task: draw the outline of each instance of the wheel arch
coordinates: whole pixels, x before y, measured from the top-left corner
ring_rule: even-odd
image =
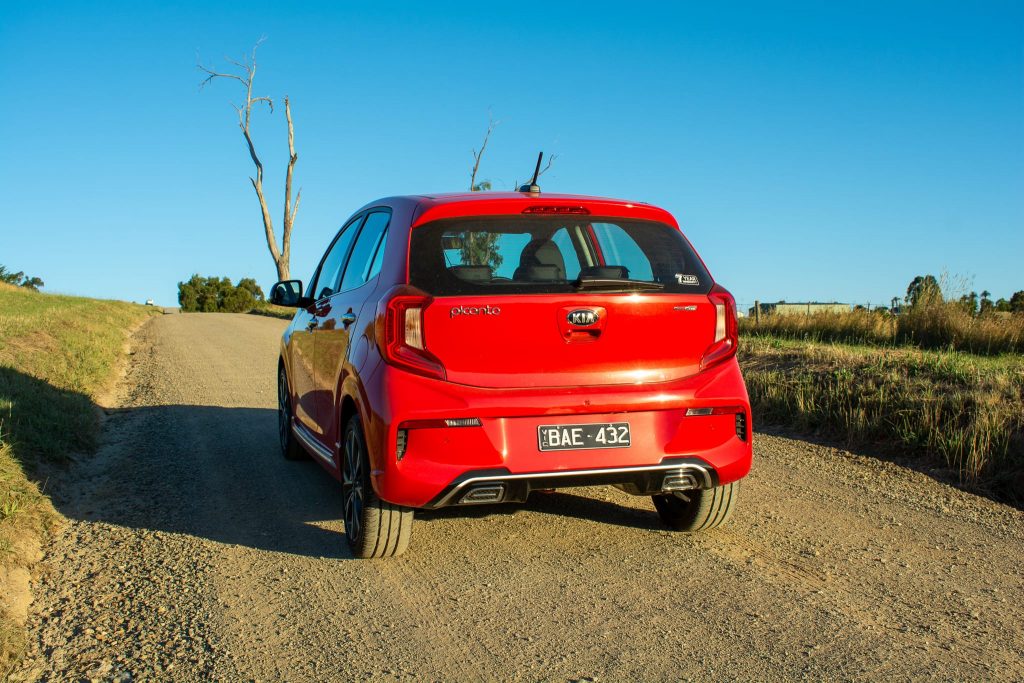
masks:
[[[381,443],[384,439],[380,433],[380,419],[373,412],[364,386],[355,374],[349,373],[340,383],[338,394],[340,398],[337,402],[339,437],[337,453],[339,469],[341,465],[344,431],[348,421],[353,415],[358,415],[370,462],[370,479],[375,491],[377,490],[377,479],[384,467]]]

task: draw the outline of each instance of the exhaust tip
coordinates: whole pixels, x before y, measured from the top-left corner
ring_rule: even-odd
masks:
[[[667,473],[662,484],[662,490],[667,492],[676,491],[683,491],[699,489],[701,485],[693,474],[680,470],[672,470]]]
[[[473,487],[459,499],[459,505],[465,505],[495,503],[501,502],[505,494],[505,487],[502,483],[495,485],[485,485]]]

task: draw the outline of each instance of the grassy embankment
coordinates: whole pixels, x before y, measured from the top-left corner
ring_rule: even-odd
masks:
[[[1024,314],[992,313],[980,316],[972,316],[955,302],[913,308],[899,316],[862,310],[840,313],[823,312],[812,315],[763,315],[757,327],[750,317],[741,320],[741,332],[819,342],[836,342],[882,346],[910,346],[927,349],[954,350],[984,355],[996,355],[1006,353],[1024,353]]]
[[[36,293],[7,285],[0,285],[0,585],[10,592],[0,603],[0,678],[4,677],[24,650],[24,633],[15,616],[2,607],[10,600],[30,565],[37,560],[41,541],[60,524],[60,518],[37,481],[41,469],[48,464],[65,462],[70,455],[95,450],[99,433],[99,420],[94,400],[110,388],[130,329],[157,310],[133,304]]]
[[[1024,315],[974,318],[949,305],[894,318],[869,312],[804,316],[763,316],[759,327],[749,318],[742,322],[740,356],[757,421],[837,437],[852,445],[879,445],[902,454],[929,458],[933,464],[951,469],[967,487],[1019,503],[1024,501],[1024,351]]]
[[[265,302],[261,302],[248,312],[249,314],[258,315],[283,319],[290,320],[295,316],[296,309],[294,308],[279,306]]]

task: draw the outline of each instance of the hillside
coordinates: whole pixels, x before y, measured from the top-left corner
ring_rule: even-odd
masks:
[[[22,626],[29,598],[27,590],[30,566],[38,560],[40,544],[47,533],[60,525],[60,517],[42,490],[39,480],[47,467],[59,464],[73,454],[94,450],[100,429],[96,402],[110,388],[130,330],[156,311],[130,303],[37,293],[8,285],[0,285],[0,676],[18,659],[24,646]]]

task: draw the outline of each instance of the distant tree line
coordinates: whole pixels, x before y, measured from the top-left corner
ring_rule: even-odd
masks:
[[[953,300],[967,312],[973,315],[982,315],[994,312],[1010,312],[1019,313],[1024,312],[1024,290],[1014,292],[1009,299],[1001,298],[995,301],[991,300],[991,293],[987,290],[983,290],[980,295],[974,290]],[[904,301],[908,307],[925,306],[947,303],[938,280],[935,276],[931,275],[916,276],[909,284]],[[899,300],[894,299],[894,308]]]
[[[34,277],[26,276],[23,271],[14,272],[8,271],[5,266],[0,265],[0,282],[7,284],[23,287],[33,291],[37,291],[44,286],[44,282],[38,277]]]
[[[229,277],[205,277],[195,274],[187,281],[178,283],[178,301],[182,312],[247,312],[265,301],[264,293],[253,278],[243,278],[235,286]]]

